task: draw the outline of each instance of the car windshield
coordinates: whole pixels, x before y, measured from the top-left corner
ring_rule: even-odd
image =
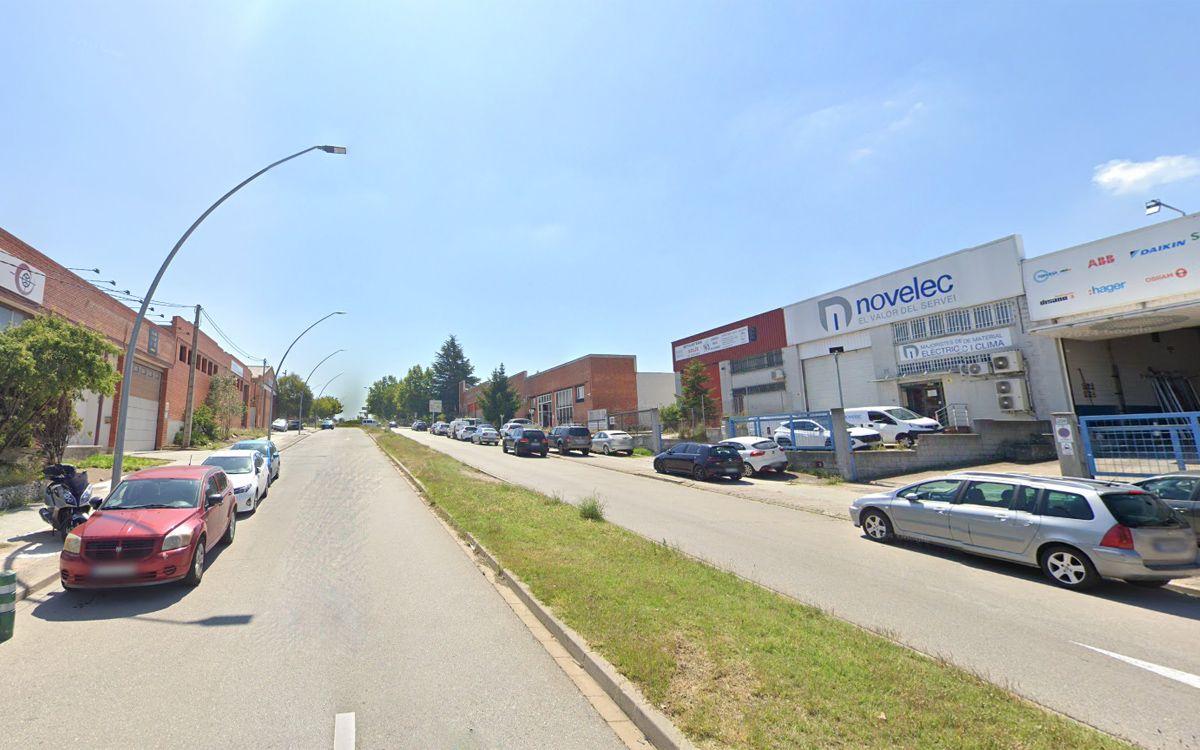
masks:
[[[1174,510],[1154,495],[1147,492],[1129,492],[1125,493],[1109,493],[1101,496],[1105,505],[1119,523],[1130,528],[1161,527],[1178,527],[1181,523]]]
[[[624,432],[620,431],[610,431],[606,434],[612,438],[625,438],[630,437],[629,433]]]
[[[884,412],[894,418],[901,420],[917,420],[922,418],[921,416],[903,407],[896,407],[885,409]]]
[[[199,481],[194,479],[162,478],[148,478],[146,479],[128,479],[120,483],[104,502],[102,509],[107,510],[162,508],[196,508],[199,501]]]
[[[522,433],[522,437],[527,438],[540,438],[544,437],[544,433],[540,430],[524,430]]]
[[[568,428],[568,434],[572,436],[589,436],[589,432],[587,428],[581,427]]]
[[[211,456],[204,460],[203,464],[221,467],[228,474],[241,474],[250,473],[253,469],[253,464],[251,458],[247,456]]]

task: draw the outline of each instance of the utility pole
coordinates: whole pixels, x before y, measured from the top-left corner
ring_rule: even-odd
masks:
[[[191,446],[193,418],[194,389],[196,373],[198,339],[201,313],[201,307],[198,303],[196,307],[190,353],[188,358],[189,372],[187,394],[185,404],[185,410],[184,431],[182,445],[185,449]]]

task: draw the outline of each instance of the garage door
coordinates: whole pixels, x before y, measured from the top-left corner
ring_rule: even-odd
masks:
[[[878,400],[878,389],[875,383],[874,367],[870,348],[845,353],[840,356],[841,385],[846,407],[875,405]],[[808,408],[812,410],[835,408],[839,405],[837,368],[832,355],[803,360],[805,386],[808,397]]]
[[[129,451],[153,450],[157,447],[156,442],[162,375],[161,371],[135,364],[133,375],[130,386],[130,397],[126,418],[125,449]]]

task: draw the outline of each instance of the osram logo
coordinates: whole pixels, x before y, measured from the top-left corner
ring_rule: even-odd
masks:
[[[1149,276],[1144,279],[1148,283],[1152,283],[1160,281],[1186,278],[1188,274],[1187,269],[1181,267],[1172,272],[1165,273]]]

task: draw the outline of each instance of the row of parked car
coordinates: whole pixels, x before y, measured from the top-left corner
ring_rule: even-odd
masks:
[[[178,582],[197,586],[203,577],[207,555],[217,544],[230,544],[235,540],[238,512],[254,513],[280,475],[281,456],[273,441],[257,439],[238,442],[229,449],[213,453],[199,465],[150,467],[124,477],[105,499],[95,498],[90,518],[67,533],[60,556],[60,579],[65,590]]]
[[[278,432],[286,432],[292,430],[299,431],[302,427],[301,421],[297,419],[290,420],[281,418],[273,421],[271,427],[272,430]],[[334,429],[335,423],[333,419],[327,418],[320,421],[320,429]]]

